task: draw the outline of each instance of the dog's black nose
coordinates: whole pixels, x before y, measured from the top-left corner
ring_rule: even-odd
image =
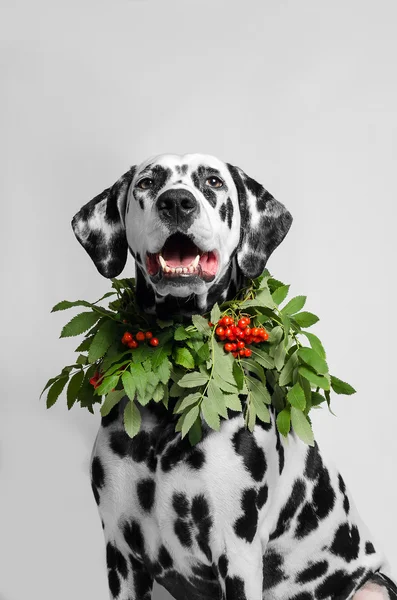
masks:
[[[194,217],[198,212],[199,207],[197,201],[192,193],[185,189],[171,189],[162,193],[158,198],[156,203],[157,209],[161,218],[166,221],[181,225],[190,225]]]

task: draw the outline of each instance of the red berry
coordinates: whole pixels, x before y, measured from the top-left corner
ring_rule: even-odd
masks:
[[[262,338],[257,336],[255,337],[253,337],[253,342],[256,343],[260,343],[262,342]]]
[[[145,333],[145,337],[148,341],[149,340],[153,338],[153,336],[152,332],[148,331]]]
[[[232,317],[228,316],[225,316],[223,319],[225,325],[228,326],[229,326],[233,324],[233,320]]]
[[[247,346],[248,345],[252,343],[252,338],[253,337],[249,336],[245,338],[245,342]]]
[[[227,338],[226,337],[223,333],[223,335],[219,336],[219,340],[222,341],[223,341]]]
[[[246,338],[250,336],[251,336],[251,329],[247,326],[244,330],[244,337]]]
[[[235,343],[230,344],[232,345],[232,350],[235,351],[237,350],[237,344]]]
[[[218,336],[223,336],[225,333],[225,331],[223,327],[219,326],[219,328],[218,326],[215,332]]]
[[[247,319],[244,317],[243,317],[239,319],[238,323],[238,327],[241,329],[245,329],[246,326],[247,328],[248,323]]]
[[[240,351],[240,349],[245,348],[245,343],[244,341],[240,341],[237,343],[237,347]]]
[[[247,348],[245,350],[245,357],[250,357],[252,353],[251,349]]]
[[[238,354],[238,352],[234,351],[233,350],[232,355],[235,357],[233,358],[237,358]]]
[[[125,319],[124,318],[122,322],[125,324],[127,323],[127,320]]]
[[[246,349],[244,348],[245,349],[240,349],[238,353],[239,353],[240,356],[244,357],[245,355],[245,353]]]
[[[263,337],[262,335],[264,341],[267,341],[269,337],[269,335],[267,331],[265,331],[263,335]]]
[[[236,337],[232,331],[230,334],[226,336],[230,341],[235,341],[236,339]]]
[[[231,352],[233,349],[233,345],[229,343],[226,343],[224,346],[225,351],[227,352]]]
[[[137,341],[143,341],[145,340],[145,336],[144,332],[140,331],[136,334],[136,337],[135,335]]]
[[[257,337],[259,331],[257,327],[255,327],[251,329],[251,334],[253,337]]]
[[[95,377],[91,377],[89,381],[90,384],[94,386],[96,385],[97,379]]]
[[[208,325],[211,327],[213,327],[213,323],[210,321],[209,320]]]
[[[136,340],[132,339],[128,344],[128,347],[132,349],[137,348],[139,345]]]
[[[153,337],[149,340],[149,344],[153,346],[153,347],[157,347],[159,345],[159,341],[158,338],[154,337]]]
[[[224,334],[227,336],[225,337],[230,337],[228,336],[232,335],[232,331],[230,327],[227,327],[225,331],[224,330]]]
[[[133,338],[132,334],[129,332],[125,332],[121,340],[123,344],[127,345]]]

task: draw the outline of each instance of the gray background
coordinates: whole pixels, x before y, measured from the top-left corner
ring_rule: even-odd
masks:
[[[237,164],[266,186],[294,215],[293,229],[268,263],[274,275],[290,284],[293,294],[308,294],[307,308],[322,317],[313,330],[324,342],[332,372],[356,386],[357,396],[333,398],[337,419],[324,410],[316,413],[313,424],[321,447],[340,466],[360,512],[387,555],[397,576],[395,459],[397,455],[395,420],[395,226],[397,129],[396,32],[397,5],[394,1],[318,0],[252,2],[123,0],[3,2],[1,72],[3,91],[0,99],[2,188],[1,246],[2,280],[0,463],[0,600],[93,598],[101,600],[108,598],[102,531],[88,476],[89,457],[100,419],[76,408],[68,413],[64,399],[48,412],[37,397],[46,380],[69,363],[76,341],[57,339],[68,313],[50,315],[49,310],[59,299],[96,298],[109,288],[71,233],[70,219],[80,206],[115,181],[129,166],[159,152],[205,152]],[[165,598],[168,594],[156,587],[155,598]],[[133,273],[131,260],[123,275]]]

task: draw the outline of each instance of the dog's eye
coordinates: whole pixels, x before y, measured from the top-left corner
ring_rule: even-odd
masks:
[[[223,181],[219,178],[215,176],[212,176],[208,178],[205,183],[209,186],[215,188],[219,188],[223,187]]]
[[[152,179],[150,178],[143,178],[137,185],[137,187],[144,190],[149,189],[153,184],[154,183]]]

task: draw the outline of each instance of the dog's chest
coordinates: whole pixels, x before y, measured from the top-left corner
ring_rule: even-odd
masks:
[[[174,431],[175,423],[166,420],[160,411],[146,409],[142,411],[142,430],[132,441],[125,432],[122,421],[117,411],[104,420],[96,441],[92,458],[93,487],[106,535],[121,551],[144,563],[153,576],[178,598],[176,584],[182,598],[189,594],[189,585],[199,586],[194,577],[200,577],[200,586],[212,599],[220,596],[217,567],[220,557],[241,553],[259,553],[258,577],[262,577],[269,598],[280,599],[288,596],[298,573],[314,562],[348,564],[349,570],[359,564],[379,563],[379,559],[350,503],[343,482],[337,472],[325,466],[317,448],[309,449],[294,436],[290,436],[287,444],[279,438],[273,417],[270,425],[256,425],[252,434],[245,429],[241,413],[222,423],[220,432],[205,431],[201,444],[193,448]]]

